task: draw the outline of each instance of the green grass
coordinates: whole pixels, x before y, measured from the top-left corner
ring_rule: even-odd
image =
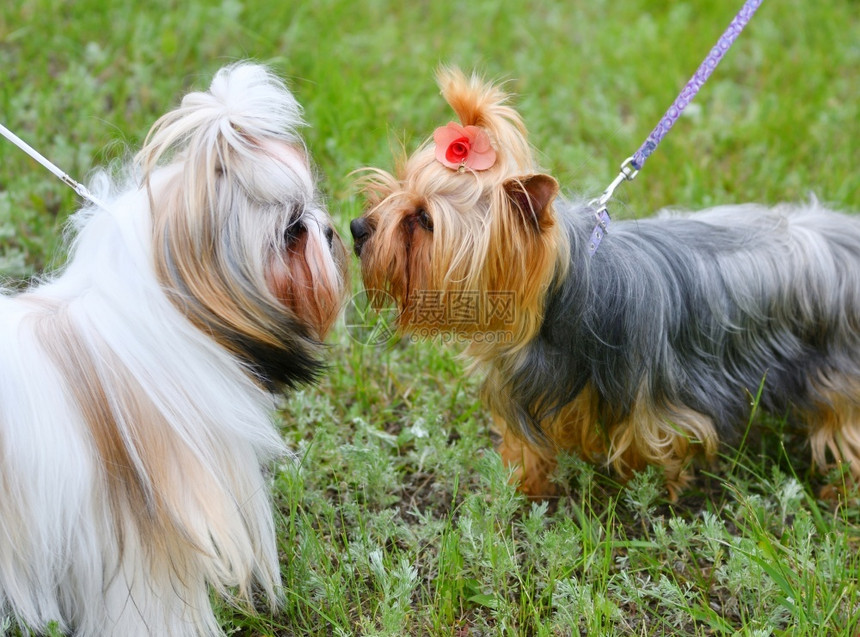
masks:
[[[607,471],[564,457],[557,476],[563,496],[545,505],[527,502],[513,490],[488,437],[488,418],[476,394],[481,378],[466,375],[456,352],[434,343],[399,343],[388,349],[359,346],[340,327],[332,337],[330,372],[320,385],[285,396],[277,422],[302,461],[273,467],[286,602],[275,617],[219,606],[225,630],[232,635],[810,635],[856,635],[860,629],[860,510],[855,499],[835,506],[815,498],[824,479],[811,474],[804,440],[774,420],[707,469],[676,504],[665,501],[659,472],[647,471],[622,488]],[[507,79],[545,165],[571,193],[598,193],[640,144],[742,2],[615,0],[540,2],[404,2],[325,0],[318,2],[168,2],[11,0],[0,4],[0,120],[73,175],[84,177],[93,166],[121,158],[142,139],[151,123],[190,87],[204,87],[219,65],[246,56],[271,63],[295,88],[311,125],[306,134],[340,231],[362,210],[348,173],[364,165],[392,166],[392,150],[410,149],[451,118],[433,81],[433,70],[442,61]],[[636,181],[619,190],[616,216],[641,217],[660,207],[805,199],[812,193],[840,208],[860,211],[857,141],[860,137],[860,4],[851,0],[767,2]],[[0,140],[0,275],[12,286],[62,258],[61,227],[75,205],[75,195],[11,145]]]

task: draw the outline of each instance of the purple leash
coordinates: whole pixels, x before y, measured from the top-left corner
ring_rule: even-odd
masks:
[[[594,255],[607,231],[610,219],[606,205],[620,183],[633,180],[657,146],[679,118],[685,107],[690,103],[761,4],[763,0],[747,0],[701,65],[639,149],[621,165],[619,174],[599,197],[588,204],[596,208],[595,214],[597,221],[589,241],[589,255]]]

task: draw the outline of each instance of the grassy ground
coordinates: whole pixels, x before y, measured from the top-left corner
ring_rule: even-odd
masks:
[[[340,327],[332,337],[330,372],[320,385],[285,396],[277,421],[302,462],[273,467],[286,602],[275,617],[221,607],[225,631],[235,635],[856,635],[860,629],[860,510],[854,501],[835,505],[815,498],[823,480],[810,473],[807,447],[778,420],[757,418],[765,430],[706,469],[676,504],[664,500],[659,473],[648,470],[623,488],[605,471],[565,458],[558,473],[564,496],[543,505],[526,502],[512,490],[489,440],[487,416],[476,396],[480,378],[466,376],[455,352],[435,343],[400,343],[389,349],[360,346]],[[139,143],[152,121],[190,87],[204,87],[216,68],[233,59],[251,57],[271,63],[293,86],[306,108],[308,144],[317,161],[339,229],[362,209],[348,172],[365,165],[392,166],[392,149],[413,147],[450,118],[433,82],[433,69],[443,61],[508,79],[544,163],[571,192],[598,193],[649,131],[736,11],[738,2],[646,0],[414,2],[324,0],[312,2],[69,0],[8,0],[0,5],[0,120],[73,175],[84,176],[92,166],[114,160]],[[749,200],[772,202],[816,196],[841,208],[860,210],[857,141],[860,137],[860,5],[852,0],[764,2],[764,7],[638,179],[619,192],[618,216],[640,216],[666,204],[692,207]],[[75,196],[8,143],[0,141],[0,272],[11,285],[62,259],[61,230]]]

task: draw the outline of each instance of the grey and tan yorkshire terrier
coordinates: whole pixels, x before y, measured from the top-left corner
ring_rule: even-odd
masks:
[[[588,248],[596,213],[585,201],[560,199],[556,179],[538,171],[522,120],[499,88],[451,68],[437,74],[443,95],[461,121],[441,128],[392,174],[370,168],[363,181],[369,204],[364,215],[350,224],[366,287],[393,295],[399,308],[398,327],[405,332],[454,334],[468,342],[466,354],[487,371],[483,395],[501,435],[500,455],[513,467],[522,491],[536,497],[554,492],[550,479],[559,451],[574,452],[586,460],[610,464],[624,478],[650,464],[663,467],[670,493],[675,495],[690,477],[693,457],[714,458],[720,443],[736,442],[746,429],[753,399],[762,385],[761,406],[770,412],[802,421],[808,432],[813,461],[819,470],[845,464],[854,478],[860,477],[860,220],[830,211],[815,203],[774,207],[746,204],[614,224],[593,257]]]

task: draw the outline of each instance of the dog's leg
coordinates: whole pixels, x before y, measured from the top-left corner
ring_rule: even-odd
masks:
[[[816,410],[806,416],[810,429],[810,445],[814,465],[821,471],[826,471],[836,466],[845,468],[849,477],[856,484],[860,483],[860,391],[847,393],[827,392],[824,400]],[[841,489],[841,485],[831,485],[822,489],[821,496],[829,499],[835,495],[835,491]]]
[[[556,465],[556,461],[551,450],[541,450],[514,434],[501,417],[494,414],[494,426],[493,433],[498,437],[497,450],[507,466],[515,468],[510,480],[518,485],[518,489],[527,496],[534,498],[553,496],[556,492],[556,486],[549,480]]]
[[[663,469],[670,498],[674,501],[691,478],[690,463],[695,454],[702,453],[710,460],[717,451],[718,439],[711,418],[684,406],[658,409],[640,399],[626,420],[611,428],[609,432],[610,446],[608,461],[624,479],[629,478],[633,471],[640,471],[650,464],[658,466]]]
[[[497,449],[507,465],[516,467],[512,480],[519,482],[519,490],[532,498],[556,494],[557,488],[549,479],[556,466],[556,455],[562,451],[571,452],[590,462],[598,462],[605,457],[606,447],[604,437],[597,424],[596,409],[596,396],[590,387],[586,387],[575,400],[560,409],[541,423],[542,432],[547,438],[546,445],[534,445],[515,434],[498,414],[494,414],[495,432],[500,439]]]

